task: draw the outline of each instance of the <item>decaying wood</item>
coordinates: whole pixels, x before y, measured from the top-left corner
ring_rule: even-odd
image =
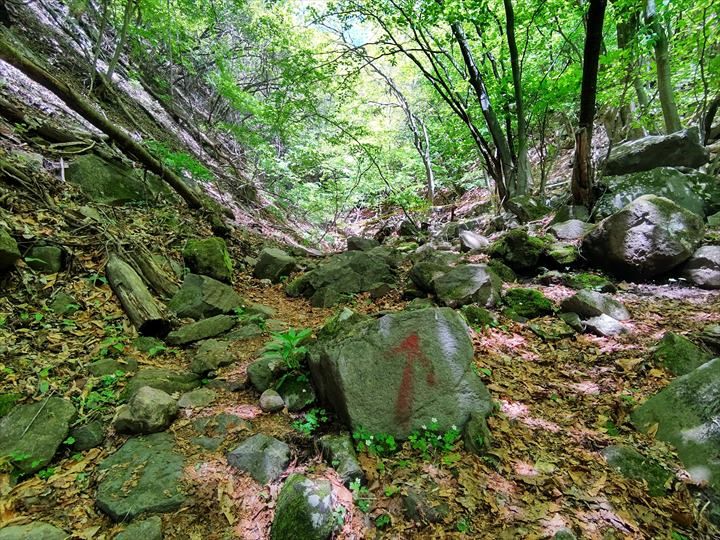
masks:
[[[122,129],[106,118],[102,112],[94,107],[84,98],[76,92],[72,88],[20,53],[12,46],[4,35],[0,35],[0,59],[12,65],[34,81],[56,94],[66,105],[104,133],[108,135],[114,144],[163,179],[182,197],[191,208],[203,208],[204,204],[199,194],[194,191],[177,175],[168,169],[145,148]]]
[[[172,297],[178,291],[178,286],[174,280],[160,267],[149,250],[143,246],[139,245],[133,245],[131,250],[126,251],[126,255],[135,269],[156,294],[165,299]]]
[[[106,266],[106,273],[110,286],[119,299],[125,313],[141,335],[164,337],[170,332],[171,324],[161,308],[148,290],[142,279],[132,267],[118,255],[112,253]]]

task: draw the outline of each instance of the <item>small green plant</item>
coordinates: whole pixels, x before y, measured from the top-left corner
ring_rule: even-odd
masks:
[[[103,357],[114,357],[123,353],[125,349],[125,343],[126,339],[123,337],[111,336],[104,339],[100,344],[100,349],[99,354]]]
[[[38,477],[44,480],[46,480],[53,476],[56,472],[55,468],[49,467],[39,471],[37,474]]]
[[[388,527],[391,523],[391,516],[388,514],[381,514],[381,515],[375,518],[375,525],[378,529],[382,529]]]
[[[169,349],[163,344],[159,344],[159,345],[152,346],[148,351],[148,356],[153,357],[158,355],[164,352]]]
[[[263,330],[265,330],[266,326],[265,318],[262,315],[250,313],[247,313],[246,309],[242,307],[237,307],[234,311],[236,317],[239,323],[244,324],[255,324]]]
[[[456,523],[456,527],[457,531],[461,533],[465,533],[469,532],[470,528],[470,526],[466,518],[465,519],[464,517],[459,519]]]
[[[292,423],[292,427],[304,435],[309,436],[317,429],[319,428],[321,424],[327,423],[329,419],[327,411],[320,408],[313,408],[306,412],[302,418]]]
[[[397,443],[392,435],[384,434],[373,434],[359,426],[353,433],[353,438],[355,441],[357,450],[360,452],[365,451],[371,455],[380,456],[392,454],[398,450]]]
[[[350,489],[353,495],[354,502],[363,513],[367,513],[370,511],[372,496],[368,488],[362,485],[360,479],[355,479],[350,484]]]
[[[308,349],[303,344],[312,333],[312,329],[302,329],[300,330],[290,329],[284,332],[271,333],[272,339],[265,347],[261,356],[266,359],[275,359],[282,360],[288,369],[293,370],[299,368],[307,353]]]
[[[420,430],[415,431],[409,435],[408,440],[413,449],[420,452],[424,459],[428,459],[433,455],[438,453],[443,454],[449,452],[453,449],[460,438],[461,432],[456,426],[452,426],[452,428],[444,433],[440,431],[438,422],[436,418],[432,418],[430,424],[421,426]]]
[[[98,273],[97,273],[90,275],[86,280],[94,286],[98,286],[98,282],[102,285],[106,285],[108,282],[106,278]]]
[[[87,382],[88,392],[74,398],[79,406],[80,412],[90,416],[93,412],[102,414],[109,411],[116,405],[118,398],[117,386],[125,379],[126,375],[123,371],[118,370],[113,374],[104,376],[98,379],[92,378]]]

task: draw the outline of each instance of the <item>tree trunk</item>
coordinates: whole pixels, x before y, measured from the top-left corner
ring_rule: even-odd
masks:
[[[80,95],[62,81],[56,78],[44,69],[35,64],[13,48],[3,35],[0,39],[0,59],[12,65],[24,73],[28,77],[57,95],[65,104],[107,135],[123,151],[141,163],[152,172],[156,174],[169,184],[186,202],[192,208],[204,208],[203,202],[199,194],[195,192],[178,176],[167,168],[144,147],[133,139],[122,129],[114,124],[105,117],[102,111],[97,110]]]
[[[480,104],[483,115],[499,156],[504,186],[498,189],[498,193],[505,193],[508,198],[517,193],[517,172],[513,164],[511,152],[504,133],[491,104],[483,79],[478,69],[462,26],[459,22],[455,22],[450,25],[462,53],[465,65],[468,70],[469,82],[475,93]]]
[[[646,20],[647,24],[652,27],[655,34],[654,48],[655,50],[658,90],[660,100],[667,134],[681,130],[681,125],[672,87],[669,47],[669,40],[664,26],[657,16],[655,0],[647,0]]]
[[[167,273],[162,270],[153,257],[152,253],[146,248],[140,245],[133,245],[129,250],[124,253],[131,263],[136,271],[140,274],[146,283],[161,297],[167,299],[172,297],[178,291],[178,286],[174,280],[169,277]]]
[[[116,254],[111,254],[105,270],[110,286],[119,299],[125,313],[141,335],[157,337],[165,337],[171,329],[170,321],[163,313],[153,297],[149,292],[142,279],[132,267]]]
[[[607,0],[590,0],[590,4],[587,21],[587,28],[584,51],[583,74],[580,105],[579,126],[575,138],[575,149],[571,187],[574,203],[584,205],[590,210],[593,202],[593,170],[591,156],[593,124],[595,113],[600,50],[602,41],[604,18]]]
[[[520,68],[519,56],[515,34],[515,16],[511,0],[504,0],[506,19],[506,28],[512,72],[517,122],[517,188],[518,194],[524,194],[527,190],[531,183],[531,171],[528,156],[528,144],[526,120],[524,112],[524,103],[522,93],[522,76]]]
[[[108,79],[112,80],[113,74],[116,68],[121,54],[125,46],[127,38],[128,30],[134,6],[134,0],[126,0],[126,4],[124,14],[123,24],[115,51],[109,63],[106,75]]]

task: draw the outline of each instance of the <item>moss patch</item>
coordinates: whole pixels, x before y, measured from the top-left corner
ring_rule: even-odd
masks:
[[[510,310],[521,317],[528,318],[533,318],[551,314],[554,312],[555,305],[540,292],[534,289],[518,288],[508,290],[503,300]]]

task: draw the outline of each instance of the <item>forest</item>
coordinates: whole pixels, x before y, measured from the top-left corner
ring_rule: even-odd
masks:
[[[720,530],[720,0],[2,0],[0,15],[0,540],[341,539],[718,539]]]

